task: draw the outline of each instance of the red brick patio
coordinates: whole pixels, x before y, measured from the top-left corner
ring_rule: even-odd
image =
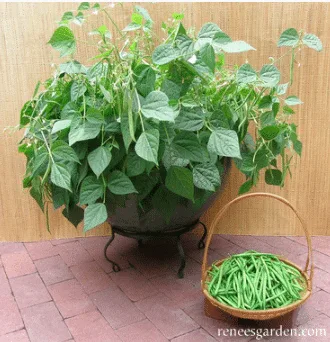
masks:
[[[118,273],[112,272],[111,266],[102,256],[107,237],[97,237],[29,243],[0,243],[0,342],[60,342],[64,341],[109,342],[153,342],[172,341],[176,342],[247,341],[252,337],[231,338],[218,336],[218,328],[280,327],[278,325],[306,328],[330,328],[330,237],[313,237],[315,267],[314,293],[311,298],[294,316],[292,326],[289,320],[259,324],[248,321],[238,321],[224,315],[222,320],[218,321],[205,317],[203,311],[203,296],[200,289],[200,280],[202,252],[197,249],[198,236],[191,234],[183,238],[187,261],[184,279],[177,279],[176,274],[179,261],[174,243],[169,242],[151,242],[139,248],[135,240],[117,236],[110,248],[109,255],[124,268]],[[301,265],[305,263],[307,250],[304,239],[299,237],[262,237],[219,235],[214,238],[210,252],[211,260],[233,253],[244,251],[246,248],[286,255],[291,260]],[[304,341],[307,337],[282,338],[276,340]],[[308,341],[328,340],[330,337],[308,337]]]

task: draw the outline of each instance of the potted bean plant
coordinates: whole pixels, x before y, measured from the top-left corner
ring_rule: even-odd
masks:
[[[258,71],[248,63],[237,65],[227,64],[233,55],[255,49],[247,43],[228,36],[216,23],[206,23],[199,30],[185,28],[183,24],[184,14],[177,13],[160,25],[164,37],[157,37],[153,30],[156,25],[145,8],[135,6],[130,23],[122,29],[113,19],[111,6],[104,7],[98,4],[81,3],[76,11],[64,13],[48,43],[63,59],[49,79],[38,83],[31,99],[24,104],[20,117],[20,127],[26,130],[18,150],[27,156],[26,173],[22,183],[46,214],[50,202],[56,210],[61,208],[63,215],[76,227],[82,220],[85,232],[109,220],[114,231],[139,238],[150,235],[174,234],[192,226],[217,196],[232,161],[246,178],[238,193],[248,192],[258,182],[261,174],[267,184],[283,187],[294,153],[301,154],[302,145],[297,136],[296,126],[292,121],[293,107],[302,104],[301,100],[289,91],[293,78],[296,54],[306,47],[321,51],[323,45],[315,35],[290,28],[281,33],[277,46],[286,48],[285,54],[290,54],[289,79],[283,79],[277,66],[282,57],[269,59]],[[90,56],[88,65],[80,63],[75,57],[78,43],[82,45],[86,42],[95,46],[95,56]],[[98,13],[98,25],[91,31],[87,29],[84,41],[75,38],[74,25],[86,26],[84,21]]]

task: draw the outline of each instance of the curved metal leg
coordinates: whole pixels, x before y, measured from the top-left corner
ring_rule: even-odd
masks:
[[[115,234],[113,232],[109,240],[106,244],[104,250],[104,256],[108,262],[109,261],[112,264],[112,268],[114,272],[119,272],[121,269],[119,265],[113,261],[108,258],[107,254],[107,250],[111,243],[114,239],[115,238]]]
[[[200,223],[203,227],[204,231],[202,236],[198,243],[198,249],[204,249],[205,247],[205,241],[204,241],[206,237],[207,233],[207,229],[205,224],[203,222],[199,221],[199,225]]]
[[[184,251],[181,243],[180,236],[178,236],[177,241],[177,247],[179,252],[180,258],[180,266],[178,272],[178,276],[179,278],[183,278],[184,276],[184,269],[186,264]]]

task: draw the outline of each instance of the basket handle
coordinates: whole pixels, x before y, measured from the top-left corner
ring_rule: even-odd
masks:
[[[232,205],[244,199],[254,197],[269,197],[277,200],[283,203],[289,207],[296,215],[299,220],[304,231],[307,242],[308,249],[308,253],[304,271],[306,274],[310,265],[310,272],[309,281],[307,285],[309,291],[312,289],[313,265],[311,239],[309,232],[302,218],[295,208],[287,200],[280,196],[269,193],[256,192],[258,193],[251,193],[240,196],[234,199],[225,205],[216,216],[212,222],[209,230],[206,242],[202,266],[202,284],[204,285],[207,275],[207,263],[208,251],[209,247],[215,228],[223,216]]]

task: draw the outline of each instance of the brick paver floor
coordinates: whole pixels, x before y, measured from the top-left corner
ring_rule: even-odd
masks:
[[[109,256],[122,266],[120,273],[114,273],[102,254],[107,237],[96,237],[24,243],[0,243],[0,342],[63,342],[67,341],[106,342],[158,342],[169,341],[178,342],[249,341],[257,337],[232,337],[218,336],[218,328],[279,328],[281,324],[285,328],[318,329],[330,328],[330,237],[313,237],[315,272],[312,297],[291,316],[283,319],[259,323],[251,321],[236,320],[224,314],[220,321],[205,317],[203,309],[203,297],[200,287],[202,251],[197,250],[197,243],[199,238],[198,233],[186,235],[182,238],[187,260],[184,279],[178,279],[176,275],[179,260],[174,241],[151,241],[139,247],[135,240],[117,236],[109,250]],[[285,255],[294,262],[303,265],[307,254],[306,243],[302,237],[262,237],[219,235],[214,237],[210,251],[210,260],[219,259],[231,253],[237,253],[251,248]],[[281,341],[286,339],[290,341],[327,341],[329,337],[263,337],[269,341]]]

